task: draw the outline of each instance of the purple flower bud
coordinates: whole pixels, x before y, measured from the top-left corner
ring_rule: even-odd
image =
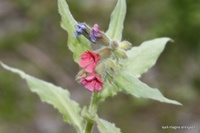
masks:
[[[97,24],[95,24],[90,32],[90,37],[91,41],[95,43],[97,40],[97,39],[101,39],[102,37],[99,25]]]
[[[85,31],[86,33],[86,26],[84,22],[82,23],[77,24],[75,28],[76,28],[75,34],[74,34],[76,38],[80,35],[84,33]]]

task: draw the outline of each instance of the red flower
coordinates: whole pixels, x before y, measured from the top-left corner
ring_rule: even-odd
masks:
[[[96,73],[91,73],[90,75],[81,79],[80,82],[83,86],[84,84],[84,87],[88,89],[88,90],[93,92],[94,91],[98,91],[102,90],[102,86],[103,84],[102,80],[100,76],[95,74]]]
[[[80,67],[85,69],[86,71],[86,72],[90,73],[94,72],[94,71],[99,60],[99,55],[90,51],[88,51],[84,52],[81,56],[81,60],[80,58],[79,65]]]

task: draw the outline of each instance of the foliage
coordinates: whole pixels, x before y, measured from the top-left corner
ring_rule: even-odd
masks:
[[[80,108],[76,102],[71,100],[69,96],[70,96],[68,91],[56,86],[52,84],[41,80],[28,75],[25,73],[17,69],[9,67],[6,65],[2,63],[0,64],[6,69],[14,73],[19,74],[22,78],[26,80],[32,92],[37,93],[40,97],[43,102],[46,102],[52,105],[62,114],[63,114],[64,121],[65,121],[75,126],[77,130],[77,131],[81,132],[83,129],[83,125],[82,120],[79,114],[80,110]]]
[[[171,39],[167,38],[160,38],[144,42],[141,46],[135,47],[128,51],[123,50],[119,48],[114,47],[121,43],[123,26],[124,21],[126,12],[126,4],[125,0],[119,0],[111,16],[111,20],[109,28],[105,34],[102,31],[101,33],[106,39],[110,41],[109,44],[113,53],[118,59],[109,65],[110,62],[104,63],[115,72],[112,74],[111,70],[107,69],[103,70],[112,78],[110,79],[106,79],[103,91],[97,95],[93,95],[93,101],[91,102],[91,106],[88,113],[91,113],[87,119],[84,118],[85,114],[84,113],[81,117],[80,113],[81,109],[78,104],[74,101],[70,99],[69,92],[63,89],[52,84],[30,76],[19,70],[8,66],[2,63],[1,64],[4,68],[14,73],[19,74],[22,78],[26,80],[32,92],[36,93],[40,96],[41,100],[50,104],[54,106],[63,116],[65,121],[70,124],[74,126],[77,132],[82,133],[85,129],[85,133],[88,132],[87,129],[88,124],[95,121],[101,133],[111,133],[109,132],[121,133],[120,129],[116,127],[112,124],[102,119],[98,118],[96,110],[98,102],[103,100],[110,96],[117,94],[117,92],[123,92],[134,96],[140,98],[148,98],[156,100],[163,102],[177,105],[181,105],[179,102],[165,98],[160,92],[159,90],[152,88],[141,82],[138,78],[151,67],[155,64],[159,56],[164,49],[166,44]],[[76,31],[75,26],[78,24],[71,14],[68,6],[65,0],[58,0],[58,7],[62,20],[61,24],[64,29],[68,32],[68,45],[69,49],[73,52],[75,62],[79,61],[80,56],[86,51],[91,50],[90,41],[83,36],[79,36],[78,38],[73,37]],[[86,129],[83,128],[86,121]],[[118,69],[121,65],[122,69]],[[106,78],[108,76],[102,75]]]

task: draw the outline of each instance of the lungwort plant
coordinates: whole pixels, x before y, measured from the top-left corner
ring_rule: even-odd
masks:
[[[103,102],[107,98],[115,95],[120,92],[131,95],[138,98],[147,98],[170,104],[181,105],[179,102],[165,98],[158,89],[152,88],[139,80],[138,78],[151,67],[153,66],[161,53],[164,50],[166,43],[170,41],[170,38],[159,38],[144,42],[138,47],[133,47],[130,42],[122,40],[122,33],[126,10],[126,0],[118,0],[115,8],[112,13],[108,30],[104,33],[98,24],[95,24],[91,27],[84,22],[78,23],[73,17],[65,0],[58,0],[58,7],[62,20],[61,25],[63,29],[67,31],[68,35],[68,47],[73,52],[75,63],[76,61],[81,68],[76,77],[77,82],[83,85],[87,90],[91,92],[91,101],[88,107],[81,108],[78,103],[70,99],[70,94],[67,90],[31,76],[17,69],[13,68],[1,63],[2,67],[14,73],[19,74],[22,78],[26,80],[32,92],[37,93],[43,102],[46,102],[54,106],[63,116],[64,121],[72,125],[76,129],[77,133],[91,133],[94,125],[96,123],[100,133],[121,133],[120,129],[111,123],[98,117],[97,111],[99,103]],[[99,45],[100,49],[93,50],[91,45]]]

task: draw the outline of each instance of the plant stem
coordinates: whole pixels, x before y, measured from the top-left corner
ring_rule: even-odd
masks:
[[[97,111],[97,92],[93,92],[92,95],[89,107],[89,112],[93,117]],[[85,129],[85,133],[91,133],[93,128],[94,122],[91,120],[87,120],[86,128]]]
[[[85,128],[85,133],[91,133],[93,126],[94,123],[91,121],[87,121],[86,130]]]

